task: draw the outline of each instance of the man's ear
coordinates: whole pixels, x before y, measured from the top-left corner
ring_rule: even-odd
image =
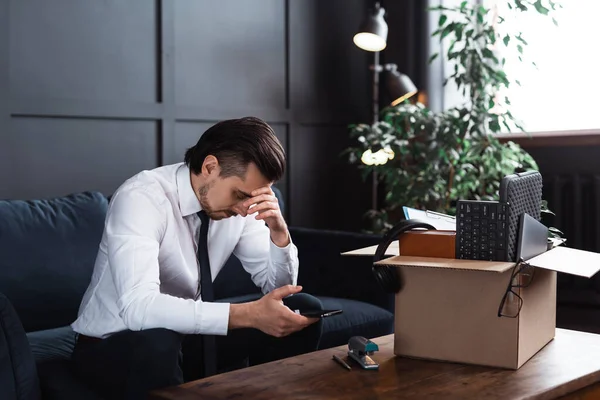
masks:
[[[211,155],[208,155],[205,159],[202,166],[202,174],[205,178],[211,175],[216,175],[217,177],[220,173],[220,168],[218,160],[215,156]]]

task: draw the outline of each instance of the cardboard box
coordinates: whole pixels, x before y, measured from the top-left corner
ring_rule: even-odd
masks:
[[[402,290],[396,294],[395,323],[395,355],[410,357],[518,369],[549,342],[555,336],[556,304],[556,283],[557,271],[590,278],[600,269],[600,254],[561,247],[557,247],[529,260],[529,264],[535,267],[533,279],[528,287],[512,289],[523,299],[521,311],[516,318],[498,317],[498,308],[509,284],[516,263],[466,260],[442,258],[395,256],[375,263],[398,268],[404,283]],[[509,300],[517,301],[515,296]]]

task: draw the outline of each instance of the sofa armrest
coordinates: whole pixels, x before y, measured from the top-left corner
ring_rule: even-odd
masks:
[[[375,280],[372,271],[373,257],[367,256],[342,256],[341,253],[358,248],[376,245],[380,242],[381,236],[377,235],[294,227],[290,227],[290,232],[294,244],[298,247],[300,263],[298,283],[303,286],[305,292],[316,295],[351,299],[367,302],[382,307],[393,313],[393,295],[383,291]]]
[[[41,398],[39,382],[34,358],[30,348],[28,340],[23,327],[19,318],[11,303],[4,294],[0,293],[0,391],[3,395],[2,399],[15,400],[37,400]]]

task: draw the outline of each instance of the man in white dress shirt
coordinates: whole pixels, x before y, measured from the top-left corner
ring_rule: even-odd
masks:
[[[294,308],[322,308],[319,301],[296,286],[298,273],[298,256],[271,185],[282,177],[285,169],[285,152],[271,128],[259,118],[247,118],[223,121],[208,129],[185,155],[185,162],[141,172],[123,183],[112,196],[91,282],[83,298],[77,318],[72,327],[79,335],[72,359],[79,377],[100,393],[110,398],[143,398],[148,390],[182,383],[186,380],[213,374],[211,357],[216,357],[219,366],[233,358],[246,357],[252,349],[271,339],[288,347],[288,355],[317,349],[322,322],[296,314]],[[265,295],[258,300],[240,304],[213,302],[212,282],[232,253]]]

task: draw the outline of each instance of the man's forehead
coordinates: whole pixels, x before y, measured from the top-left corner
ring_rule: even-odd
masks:
[[[271,187],[273,183],[267,183],[269,184],[255,186],[257,187],[246,185],[248,184],[242,185],[237,185],[235,186],[235,190],[239,193],[248,197],[252,197],[251,193],[255,190],[266,186]]]
[[[237,188],[241,191],[249,194],[254,190],[258,189],[265,186],[271,186],[273,182],[270,182],[265,178],[257,167],[252,162],[248,166],[244,179],[240,179],[237,183],[238,183]]]

